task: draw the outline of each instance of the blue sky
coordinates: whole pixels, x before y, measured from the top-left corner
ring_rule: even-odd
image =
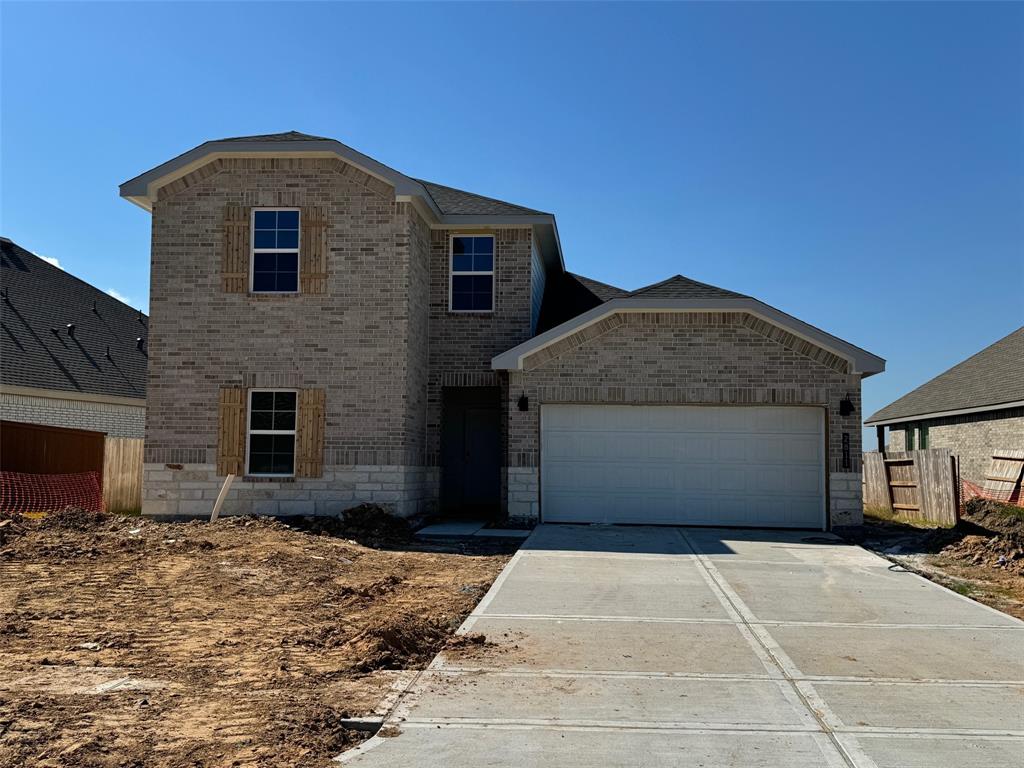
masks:
[[[569,269],[631,289],[677,273],[750,294],[887,358],[888,371],[864,384],[865,412],[869,413],[1024,323],[1024,4],[385,4],[5,3],[1,7],[0,232],[85,279],[145,307],[148,287],[149,215],[117,197],[117,184],[209,138],[291,130],[335,137],[407,173],[556,213]]]

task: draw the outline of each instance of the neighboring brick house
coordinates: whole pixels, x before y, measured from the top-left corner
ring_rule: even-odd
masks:
[[[632,293],[566,272],[554,215],[406,176],[332,139],[288,133],[208,142],[122,185],[120,194],[153,213],[149,405],[143,511],[155,515],[207,515],[227,472],[238,475],[225,509],[228,513],[333,514],[361,501],[386,503],[405,516],[445,511],[522,520],[750,524],[819,528],[860,522],[860,378],[883,370],[885,361],[751,298],[679,277]]]
[[[6,238],[0,238],[0,313],[3,329],[0,345],[0,420],[107,433],[111,437],[143,437],[145,420],[148,318],[142,313],[37,256]]]
[[[934,448],[950,448],[959,458],[961,477],[982,485],[995,453],[1010,450],[1024,450],[1024,326],[922,385],[870,416],[865,423],[877,427],[880,451],[885,446],[894,451]],[[887,427],[890,434],[886,444],[884,432]]]

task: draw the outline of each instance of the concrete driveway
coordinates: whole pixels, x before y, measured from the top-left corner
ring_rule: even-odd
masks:
[[[343,760],[356,767],[453,766],[633,766],[934,768],[1024,766],[1024,623],[938,587],[864,550],[819,533],[624,527],[540,526],[524,544],[462,629],[496,642],[479,653],[440,655],[395,712],[396,738],[375,737]]]

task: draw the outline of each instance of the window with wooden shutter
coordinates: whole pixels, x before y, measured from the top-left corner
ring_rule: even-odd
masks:
[[[295,476],[312,478],[321,477],[323,473],[323,463],[325,420],[325,391],[321,389],[304,389],[299,391],[298,418],[296,433],[296,452]]]
[[[243,475],[245,463],[246,427],[246,389],[237,387],[226,387],[220,389],[219,410],[219,422],[217,448],[217,475],[224,476],[228,474]]]
[[[327,265],[327,219],[324,209],[314,206],[302,206],[301,214],[300,268],[299,272],[301,294],[322,294],[326,292]]]
[[[224,213],[224,239],[221,275],[222,291],[230,293],[247,293],[249,288],[249,266],[251,245],[250,240],[250,208],[243,206],[226,206]]]

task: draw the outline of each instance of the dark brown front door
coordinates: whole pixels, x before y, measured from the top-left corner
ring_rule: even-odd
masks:
[[[467,516],[495,518],[500,510],[501,422],[500,389],[491,387],[479,388],[445,388],[443,392],[442,455],[442,507],[446,513]]]

